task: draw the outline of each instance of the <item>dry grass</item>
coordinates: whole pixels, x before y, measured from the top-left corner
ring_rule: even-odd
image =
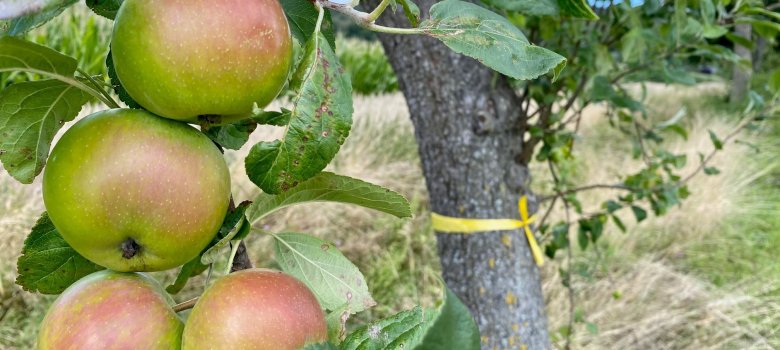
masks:
[[[767,208],[752,188],[770,169],[773,159],[755,159],[745,147],[730,147],[716,160],[722,174],[712,177],[697,177],[690,185],[694,194],[678,209],[661,219],[651,218],[626,234],[610,231],[605,235],[602,255],[578,252],[575,263],[588,267],[590,276],[575,278],[576,297],[585,319],[599,326],[596,334],[587,331],[584,324],[577,324],[572,347],[588,349],[697,349],[770,348],[778,345],[777,331],[779,304],[776,291],[780,284],[759,276],[724,282],[717,287],[705,276],[685,268],[689,258],[707,254],[706,242],[739,243],[720,233],[728,217],[752,215]],[[427,199],[408,115],[402,96],[392,95],[356,98],[355,128],[330,170],[381,184],[405,194],[412,202],[416,215],[414,220],[398,220],[370,211],[346,205],[308,205],[280,211],[261,224],[267,229],[313,233],[334,242],[367,276],[371,290],[382,305],[358,320],[385,315],[421,302],[430,305],[438,294],[435,243],[427,216]],[[14,266],[22,241],[42,209],[39,185],[21,186],[4,174],[0,176],[0,233],[0,298],[11,314],[0,322],[0,349],[31,348],[37,325],[50,299],[25,293],[13,284]],[[629,157],[621,137],[607,128],[598,108],[588,110],[577,148],[577,171],[582,183],[616,182],[617,175],[640,165]],[[689,154],[689,168],[697,164],[696,152],[711,149],[706,130],[726,131],[735,123],[728,115],[709,112],[690,109],[687,119],[694,130],[688,141],[674,140],[672,149]],[[568,322],[568,296],[557,271],[563,262],[560,258],[546,265],[544,284],[552,333]],[[673,115],[683,103],[700,95],[702,91],[652,88],[654,115]],[[258,191],[244,175],[242,160],[249,147],[227,154],[234,180],[234,194],[238,200],[251,199]],[[269,239],[257,236],[250,241],[251,255],[259,265],[274,266]],[[263,127],[253,135],[253,141],[270,140],[279,136],[280,129]],[[588,203],[597,203],[615,193],[593,191],[582,196]],[[545,190],[545,171],[535,166],[538,191]],[[197,292],[203,283],[200,277],[179,300]],[[171,274],[161,274],[160,279],[170,280]]]
[[[574,265],[588,262],[592,276],[575,278],[576,303],[586,321],[598,325],[598,333],[588,332],[584,323],[578,324],[573,339],[574,348],[599,349],[712,349],[774,348],[780,344],[776,325],[780,323],[780,299],[766,291],[776,290],[780,285],[772,275],[748,283],[741,275],[718,288],[699,276],[685,272],[685,262],[691,254],[710,254],[731,244],[737,249],[746,249],[722,234],[727,221],[736,217],[750,218],[766,208],[772,198],[758,198],[754,194],[758,181],[775,169],[778,157],[770,152],[758,155],[749,147],[728,145],[712,164],[722,170],[719,176],[698,176],[690,184],[692,195],[667,215],[646,221],[623,234],[613,226],[606,232],[603,256],[579,253]],[[596,109],[587,114],[576,156],[582,160],[578,177],[585,183],[615,183],[620,172],[641,167],[640,161],[631,159],[627,150],[617,146],[625,143],[623,136],[605,127],[598,119],[600,112]],[[689,110],[687,119],[691,132],[688,140],[676,139],[668,144],[670,151],[687,154],[689,161],[682,173],[687,174],[698,165],[698,152],[708,152],[713,148],[707,129],[722,135],[733,129],[737,121],[729,114],[702,115],[701,111]],[[545,268],[545,290],[552,331],[569,324],[568,291],[562,287],[558,270],[564,262],[560,259]],[[664,90],[654,85],[650,106],[656,106],[653,114],[669,116],[675,114],[685,101],[698,98],[700,92],[693,90]],[[593,191],[580,196],[584,203],[598,204],[617,195],[615,191]],[[715,245],[712,250],[695,252],[692,248],[704,244]],[[623,222],[633,222],[633,216],[623,216]],[[563,213],[558,209],[553,215],[562,218]],[[760,269],[752,271],[759,276]]]

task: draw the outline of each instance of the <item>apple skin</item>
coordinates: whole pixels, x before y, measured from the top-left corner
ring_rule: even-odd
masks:
[[[249,350],[298,350],[309,344],[327,341],[327,327],[323,312],[315,296],[302,282],[282,272],[264,269],[251,269],[232,273],[216,281],[200,298],[188,318],[183,337],[183,350],[216,349]]]
[[[197,121],[199,116],[209,116],[209,120],[217,119],[216,123],[233,121],[249,117],[256,102],[261,109],[274,99],[285,84],[292,61],[292,41],[286,17],[278,0],[125,0],[116,16],[111,47],[117,75],[130,96],[144,108],[163,117],[185,121]]]
[[[43,182],[43,199],[51,220],[64,239],[79,253],[93,262],[117,271],[161,271],[183,265],[198,255],[217,233],[227,212],[231,192],[229,171],[222,154],[210,139],[189,125],[155,116],[143,110],[114,109],[93,114],[73,125],[54,147],[44,171]]]
[[[173,302],[156,281],[146,275],[135,273],[122,273],[105,270],[88,275],[72,285],[56,299],[48,311],[39,330],[37,350],[125,350],[142,349],[157,350],[180,349],[181,335],[184,325],[172,309]]]

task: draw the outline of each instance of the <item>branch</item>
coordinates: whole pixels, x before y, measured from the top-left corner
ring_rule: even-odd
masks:
[[[680,181],[679,180],[678,185],[682,185],[688,182],[705,168],[707,165],[715,156],[719,151],[717,148],[714,148],[702,161],[696,169],[691,173]],[[725,137],[722,140],[723,146],[727,143],[749,125],[753,120],[753,118],[745,118],[740,124]]]
[[[554,194],[541,197],[539,202],[544,202],[549,200],[553,200],[558,197],[562,197],[567,195],[589,190],[600,189],[607,189],[620,190],[631,191],[635,189],[622,184],[593,184],[585,186],[558,192]]]
[[[178,313],[179,312],[190,309],[194,307],[198,300],[197,296],[196,298],[191,299],[176,305],[172,308],[174,312]]]
[[[388,27],[375,24],[376,18],[372,18],[376,11],[380,9],[383,5],[380,3],[376,10],[370,14],[368,13],[356,10],[349,5],[336,3],[325,0],[319,1],[318,2],[321,6],[343,14],[350,18],[362,27],[372,31],[384,33],[397,34],[423,34],[425,30],[418,28],[402,28]],[[388,5],[384,3],[385,8]]]

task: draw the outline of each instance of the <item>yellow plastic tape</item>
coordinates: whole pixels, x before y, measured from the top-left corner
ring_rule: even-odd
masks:
[[[432,218],[432,224],[435,231],[446,233],[452,233],[471,234],[481,232],[511,230],[523,228],[534,259],[538,266],[542,266],[544,262],[541,250],[530,228],[530,224],[534,222],[536,218],[528,215],[527,200],[526,196],[522,196],[519,201],[518,206],[521,220],[511,219],[471,219],[450,217],[434,213],[431,214]]]

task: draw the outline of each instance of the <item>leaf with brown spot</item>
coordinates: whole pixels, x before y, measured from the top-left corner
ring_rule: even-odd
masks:
[[[458,0],[445,0],[432,6],[430,10],[430,18],[419,25],[426,34],[438,39],[454,51],[474,58],[485,65],[505,75],[522,80],[534,79],[551,71],[556,78],[565,65],[566,59],[554,52],[530,43],[521,31],[504,17],[475,4]]]
[[[345,257],[335,246],[316,237],[297,233],[281,233],[272,235],[275,239],[275,256],[278,264],[283,271],[294,276],[306,284],[316,296],[322,307],[328,310],[348,310],[352,313],[360,312],[377,304],[371,296],[364,278],[358,268]],[[327,245],[329,249],[322,249],[323,245]]]
[[[351,83],[348,76],[339,73],[339,63],[335,54],[322,34],[317,34],[307,43],[305,57],[294,76],[291,87],[298,91],[293,107],[289,113],[289,119],[285,133],[282,139],[269,142],[260,142],[251,149],[245,163],[248,177],[266,193],[276,194],[286,191],[311,178],[323,170],[333,158],[350,132],[353,112]]]

